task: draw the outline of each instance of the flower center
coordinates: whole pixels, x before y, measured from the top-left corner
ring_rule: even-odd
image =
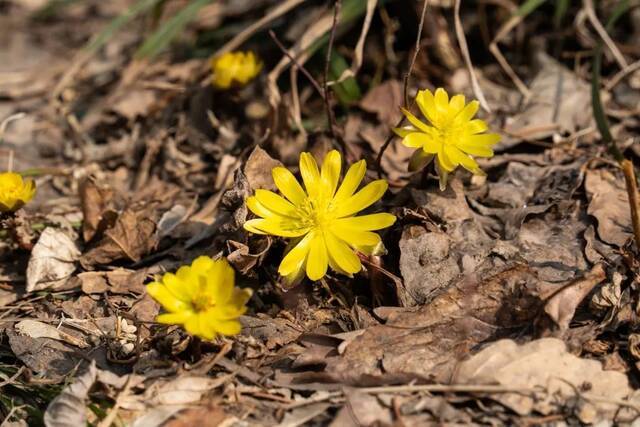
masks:
[[[447,123],[437,128],[436,129],[437,137],[440,141],[446,145],[455,145],[461,139],[462,127],[455,125],[451,123]]]
[[[203,276],[198,276],[198,290],[192,301],[193,306],[197,312],[201,312],[213,307],[215,305],[212,296],[208,291],[207,287],[206,278]]]
[[[333,214],[334,208],[330,198],[307,198],[302,206],[298,207],[300,216],[305,227],[320,228],[328,228],[336,216]]]

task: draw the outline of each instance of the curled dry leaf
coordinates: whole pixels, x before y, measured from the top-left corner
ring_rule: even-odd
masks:
[[[54,289],[64,284],[76,268],[75,262],[79,259],[80,253],[74,238],[70,237],[69,232],[59,229],[48,227],[42,233],[32,251],[27,268],[27,283],[26,290],[29,292],[50,288]]]
[[[131,293],[140,294],[144,294],[144,282],[146,278],[146,270],[137,271],[122,269],[117,269],[106,272],[86,272],[78,274],[78,279],[80,280],[82,291],[87,294],[101,294],[107,291],[116,294],[126,294]]]
[[[622,247],[632,235],[631,221],[628,198],[622,178],[617,178],[606,170],[599,169],[597,170],[588,170],[586,174],[585,188],[590,200],[587,213],[597,219],[597,231],[600,238],[607,243]]]
[[[74,427],[87,425],[87,410],[85,400],[86,400],[90,389],[93,385],[96,379],[97,373],[95,362],[92,362],[86,372],[80,376],[76,378],[74,382],[68,386],[50,403],[44,415],[44,422],[46,427]]]
[[[522,415],[526,415],[536,411],[544,415],[559,411],[566,405],[569,399],[578,398],[576,414],[582,423],[593,423],[600,420],[612,420],[620,406],[616,401],[621,401],[630,396],[633,391],[630,387],[626,375],[613,371],[604,371],[600,362],[581,358],[569,353],[564,342],[554,338],[544,338],[520,345],[511,340],[501,340],[493,343],[458,366],[452,382],[462,384],[499,384],[509,388],[524,389],[522,393],[508,393],[494,394],[490,397]]]
[[[90,346],[84,341],[62,331],[51,325],[38,321],[30,319],[26,319],[17,323],[14,327],[18,333],[34,338],[49,338],[60,341],[82,348],[86,348]]]
[[[256,146],[249,156],[243,168],[244,174],[252,190],[259,189],[267,189],[273,191],[277,191],[272,176],[272,170],[274,167],[283,166],[281,162],[272,158],[265,150],[258,146]]]

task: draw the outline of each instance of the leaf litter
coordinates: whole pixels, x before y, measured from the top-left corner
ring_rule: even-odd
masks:
[[[496,60],[490,42],[510,20],[504,5],[461,6],[458,17],[453,2],[430,2],[423,18],[422,3],[346,0],[334,2],[193,2],[186,11],[178,1],[24,2],[10,0],[2,3],[2,25],[12,29],[0,39],[0,121],[16,113],[26,113],[0,131],[0,163],[36,178],[37,197],[16,215],[0,216],[0,422],[7,425],[93,426],[122,425],[388,425],[566,423],[632,424],[639,417],[638,252],[625,177],[609,152],[594,102],[591,52],[603,36],[589,19],[589,2],[556,9],[553,2],[528,2],[512,16],[520,25],[498,41],[511,67]],[[244,201],[258,189],[277,191],[271,170],[281,165],[300,175],[297,161],[304,150],[320,160],[337,148],[347,164],[367,160],[366,183],[381,172],[391,188],[371,212],[393,212],[398,221],[380,234],[386,250],[360,259],[365,269],[352,277],[331,273],[316,283],[307,280],[292,289],[277,274],[287,244],[282,238],[246,233],[242,225],[253,216]],[[491,158],[477,160],[486,177],[454,172],[441,192],[433,165],[413,175],[406,168],[413,151],[391,136],[405,109],[419,90],[441,87],[477,100],[479,89],[492,111],[477,113],[502,139]],[[202,256],[225,257],[234,269],[238,286],[254,290],[239,335],[202,343],[179,328],[154,322],[161,308],[146,291],[147,283]],[[639,30],[636,4],[632,4],[618,24],[608,27],[599,90],[613,139],[630,161],[637,162],[638,51],[632,41]],[[211,87],[210,56],[229,50],[228,45],[254,52],[265,70],[247,85],[226,90]],[[594,10],[603,23],[616,12],[607,1]],[[467,41],[461,42],[453,22],[459,18]],[[154,24],[119,27],[130,20]],[[140,52],[161,52],[153,58],[140,56]],[[625,69],[610,52],[624,56]],[[471,59],[472,77],[462,58]],[[82,49],[93,36],[95,45]]]

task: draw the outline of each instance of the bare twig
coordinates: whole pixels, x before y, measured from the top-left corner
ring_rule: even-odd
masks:
[[[334,12],[333,19],[327,51],[323,79],[323,86],[324,100],[330,134],[334,139],[336,136],[336,131],[337,125],[334,113],[331,106],[331,98],[328,85],[329,71],[333,46],[335,38],[335,34],[338,22],[342,1],[340,0],[335,0],[334,7]]]
[[[474,94],[484,109],[490,114],[491,110],[485,98],[474,70],[465,36],[460,17],[460,12],[461,0],[455,0],[454,9],[454,18],[455,30],[458,41],[471,81]]]
[[[105,418],[103,418],[97,427],[110,427],[113,423],[117,415],[119,409],[124,400],[129,394],[131,387],[131,381],[132,375],[129,375],[126,381],[123,389],[118,395],[113,406],[109,411]]]
[[[594,9],[593,2],[592,0],[583,0],[583,6],[587,14],[588,19],[600,37],[611,52],[621,68],[624,69],[628,67],[628,64],[624,57],[607,32],[598,19]]]
[[[524,96],[525,100],[531,98],[531,93],[522,80],[517,75],[504,56],[498,47],[498,43],[504,39],[516,26],[520,24],[523,18],[518,15],[513,15],[506,23],[501,26],[496,35],[490,44],[489,49],[505,72],[512,81],[516,87],[521,93]]]
[[[610,91],[618,84],[628,75],[639,69],[640,69],[640,59],[630,64],[626,67],[621,70],[613,76],[605,86],[605,90],[608,92]]]
[[[9,378],[7,380],[0,382],[0,389],[6,385],[12,384],[17,378],[21,375],[25,368],[26,367],[22,366]]]
[[[632,222],[634,235],[637,247],[640,248],[640,216],[639,212],[640,204],[638,193],[637,183],[633,164],[630,160],[624,159],[621,163],[621,167],[623,171],[625,179],[629,202]]]
[[[304,2],[306,0],[286,0],[286,1],[277,6],[261,18],[253,23],[220,48],[212,57],[216,57],[230,51],[236,49],[258,31],[262,29],[264,26],[283,15],[298,5]]]
[[[419,23],[415,46],[413,55],[407,72],[404,77],[403,86],[403,91],[404,107],[407,108],[408,104],[408,87],[409,81],[419,53],[420,51],[420,47],[425,18],[428,4],[428,0],[424,0],[423,6]]]
[[[305,67],[298,63],[297,61],[289,52],[279,40],[275,34],[271,29],[269,32],[270,36],[283,53],[287,56],[293,65],[294,65],[304,74],[320,95],[320,96],[324,98],[324,92],[319,84],[308,71]]]
[[[404,108],[408,109],[409,102],[408,99],[408,89],[409,81],[419,53],[420,51],[420,46],[426,13],[428,4],[428,0],[424,0],[420,18],[414,51],[408,70],[404,77],[403,84],[403,92]],[[396,135],[392,132],[391,132],[379,150],[376,160],[376,167],[379,178],[382,178],[383,172],[381,164],[382,157]],[[399,121],[395,127],[400,127],[405,120],[404,115]]]

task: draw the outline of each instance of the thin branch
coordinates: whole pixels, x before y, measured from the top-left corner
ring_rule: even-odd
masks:
[[[455,30],[458,41],[471,81],[474,94],[479,101],[482,107],[490,114],[491,110],[485,98],[474,70],[465,36],[460,17],[460,12],[461,0],[455,0],[454,9],[454,18]]]
[[[324,93],[320,85],[306,69],[304,66],[300,65],[297,61],[287,50],[277,37],[273,31],[274,30],[269,30],[269,35],[284,54],[290,59],[291,63],[295,65],[307,78],[314,87],[319,94],[324,100]]]
[[[624,174],[629,204],[634,235],[637,247],[640,248],[640,213],[639,215],[640,203],[638,192],[637,183],[633,164],[629,159],[625,159],[620,163]]]
[[[598,19],[594,9],[593,2],[592,0],[584,0],[583,4],[589,20],[600,37],[612,53],[614,57],[622,69],[628,68],[628,64],[624,57],[608,34],[607,32]]]
[[[337,127],[335,116],[331,106],[331,98],[328,85],[329,77],[329,69],[331,60],[331,56],[341,7],[342,3],[341,0],[336,0],[334,4],[334,12],[333,19],[327,51],[323,79],[323,87],[325,107],[326,111],[330,134],[334,138],[336,137],[335,130]]]
[[[403,92],[404,108],[408,109],[408,89],[409,81],[419,53],[420,51],[420,47],[425,18],[428,4],[428,0],[424,0],[423,6],[419,23],[414,52],[407,72],[404,77],[403,86]],[[385,152],[393,140],[395,135],[392,131],[379,150],[376,160],[376,168],[378,173],[378,177],[382,179],[383,171],[381,161]],[[404,115],[399,121],[395,127],[401,127],[405,119]]]
[[[425,18],[428,4],[428,0],[424,0],[421,16],[419,23],[415,46],[414,53],[407,72],[405,75],[403,85],[404,107],[407,108],[408,104],[408,84],[419,53],[420,51],[420,47]]]

